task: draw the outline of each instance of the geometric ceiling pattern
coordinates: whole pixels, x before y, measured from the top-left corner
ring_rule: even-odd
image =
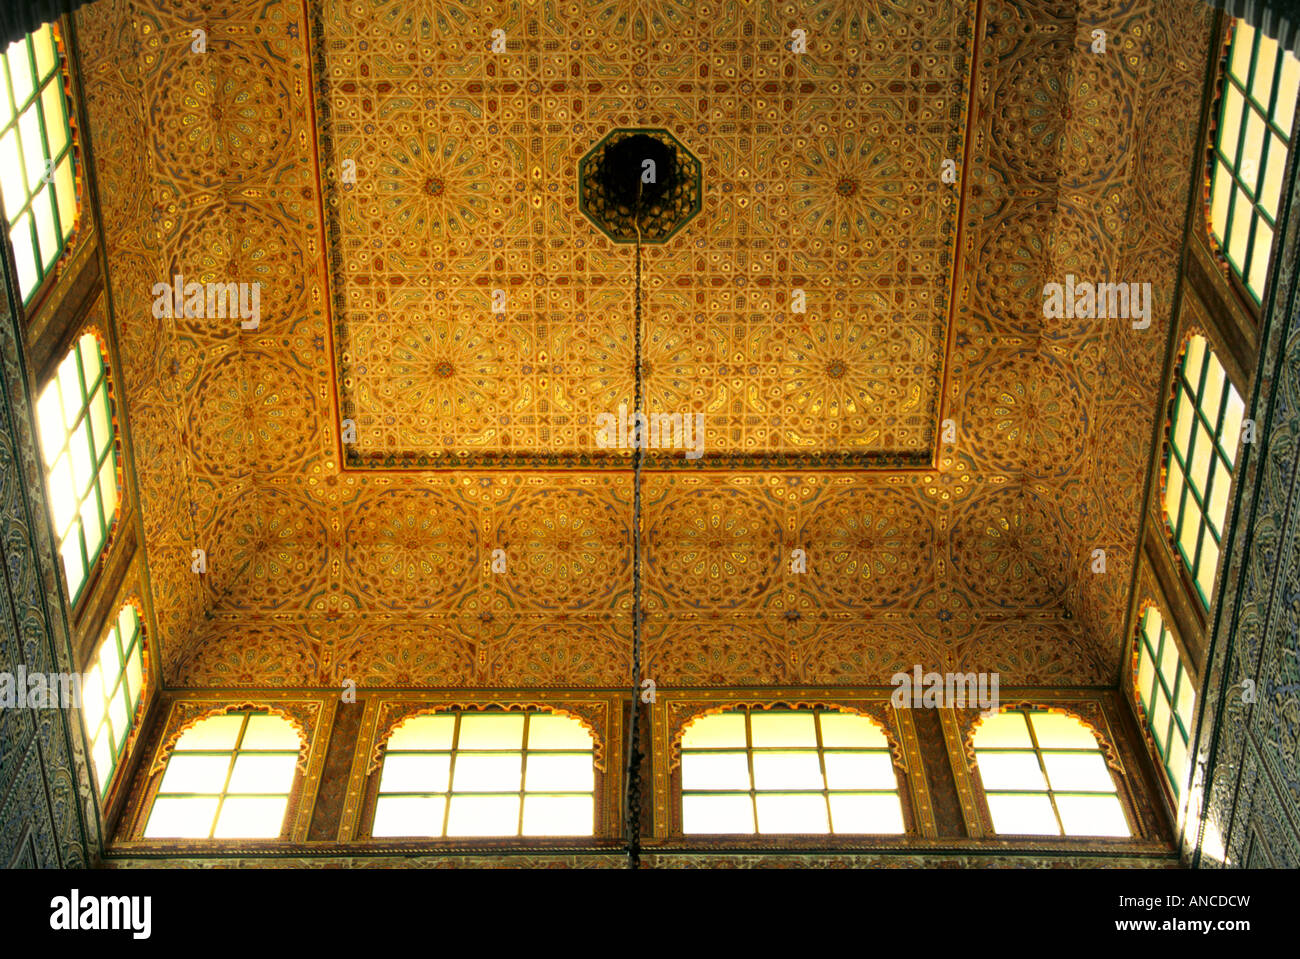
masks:
[[[298,2],[99,2],[76,13],[123,365],[114,385],[133,434],[158,649],[167,684],[198,686],[626,686],[631,680],[633,473],[583,444],[587,418],[631,396],[632,259],[577,209],[577,163],[607,132],[622,127],[667,129],[702,163],[702,211],[673,237],[643,251],[645,393],[650,410],[705,412],[714,459],[669,461],[641,475],[645,675],[662,685],[879,684],[910,668],[1000,671],[1002,685],[1113,685],[1118,669],[1195,132],[1210,14],[1197,5],[1135,0],[1106,21],[1108,55],[1090,52],[1090,24],[1072,8],[1013,0],[925,4],[869,2],[681,3],[391,3],[361,22],[344,3],[323,3],[310,22]],[[1042,318],[1042,285],[1066,275],[1152,282],[1152,327],[1137,332],[1124,320]],[[151,285],[179,273],[188,279],[263,282],[260,327],[151,315]],[[817,194],[851,162],[864,172],[852,191]],[[804,23],[809,50],[796,62],[782,44]],[[358,182],[350,193],[338,162],[355,150]],[[790,314],[788,292],[803,282],[808,313]],[[490,313],[491,289],[508,290],[505,318]],[[959,183],[942,184],[940,162],[955,154]],[[208,572],[191,573],[191,549],[207,550]],[[207,29],[207,53],[189,52],[194,28]],[[827,468],[849,453],[873,468]],[[356,422],[356,444],[342,442],[341,420]],[[792,571],[792,550],[806,551],[807,572]],[[488,52],[498,26],[508,52]]]
[[[541,6],[462,2],[424,5],[382,0],[368,5],[323,4],[314,22],[321,173],[327,217],[340,408],[357,433],[345,451],[348,466],[627,467],[631,452],[599,447],[597,418],[633,406],[635,361],[634,254],[594,232],[578,207],[578,162],[611,128],[665,125],[702,159],[704,215],[670,242],[644,250],[642,358],[647,411],[703,416],[703,457],[651,451],[652,466],[932,465],[946,350],[958,187],[941,179],[941,161],[962,156],[973,4],[956,0],[916,6],[863,4],[848,20],[822,21],[829,4],[735,4],[722,16],[694,3],[636,5],[600,0]],[[814,37],[806,54],[791,52],[791,14]]]

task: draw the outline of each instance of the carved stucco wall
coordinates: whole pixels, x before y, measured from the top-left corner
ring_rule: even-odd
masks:
[[[664,684],[880,683],[909,666],[998,670],[1004,684],[1111,685],[1117,675],[1127,591],[1189,169],[1209,12],[1185,0],[1150,0],[1093,7],[994,0],[984,3],[970,103],[964,222],[944,407],[960,429],[933,469],[913,472],[732,471],[648,474],[644,483],[646,670]],[[596,472],[364,472],[340,470],[327,265],[312,108],[313,50],[302,3],[160,4],[102,0],[77,14],[83,34],[93,37],[89,116],[109,214],[105,217],[137,459],[165,677],[170,684],[229,686],[334,685],[346,678],[387,686],[622,685],[630,676],[630,476]],[[1152,327],[1139,333],[1120,320],[1050,325],[1041,318],[1041,284],[1069,272],[1092,276],[1109,266],[1105,278],[1150,280],[1155,296]],[[149,313],[149,286],[174,274],[264,282],[262,326],[253,333],[196,320],[155,321]],[[716,179],[731,154],[702,116],[683,133]],[[675,241],[725,231],[729,198],[720,193]],[[849,33],[823,44],[828,85],[850,77]],[[727,111],[753,95],[741,81],[711,76],[707,101]],[[476,3],[446,2],[429,8],[471,27],[491,19]],[[848,206],[850,242],[828,252],[828,268],[868,255]],[[674,125],[671,107],[654,99],[626,108],[650,125]],[[759,3],[745,6],[759,36],[785,16]],[[1088,50],[1094,24],[1108,30],[1108,55]],[[190,574],[189,550],[207,549],[209,573]],[[808,550],[810,574],[788,571],[793,548]],[[492,575],[490,553],[507,548],[510,575]],[[190,54],[191,30],[207,28],[207,54]],[[1108,574],[1091,573],[1090,552],[1107,549]],[[543,28],[510,5],[524,37]],[[560,188],[573,185],[562,162],[546,172]],[[671,34],[684,28],[669,18],[645,28]],[[799,13],[815,22],[826,5],[809,2]],[[592,378],[605,361],[585,355]]]

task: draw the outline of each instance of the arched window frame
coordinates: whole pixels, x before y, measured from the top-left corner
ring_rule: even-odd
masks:
[[[1167,424],[1160,483],[1161,508],[1170,544],[1178,555],[1203,611],[1210,610],[1223,542],[1226,536],[1235,466],[1246,409],[1241,395],[1232,382],[1209,337],[1197,329],[1188,332],[1174,370],[1169,420]],[[1196,465],[1208,439],[1210,451],[1205,467],[1204,489],[1197,489],[1196,477],[1202,470]]]
[[[1244,21],[1234,20],[1225,49],[1213,139],[1210,143],[1205,218],[1211,244],[1224,265],[1245,292],[1247,300],[1256,311],[1260,307],[1270,268],[1270,253],[1276,226],[1287,156],[1294,138],[1295,110],[1300,79],[1300,60]]]
[[[5,235],[13,253],[21,299],[29,311],[57,272],[59,264],[74,247],[83,216],[84,195],[74,108],[68,93],[71,88],[63,39],[58,21],[43,25],[0,53],[0,166],[6,155],[18,160],[7,181],[10,196],[4,199]]]
[[[82,690],[82,714],[101,801],[105,800],[120,777],[123,767],[122,763],[139,737],[140,725],[147,703],[151,680],[143,617],[136,601],[128,601],[121,606],[115,618],[105,631],[84,674]],[[108,771],[105,776],[101,767],[102,750],[100,737],[105,731],[114,737],[107,742]],[[104,670],[106,651],[118,665],[111,681]],[[112,706],[121,693],[124,705],[121,717],[115,717]],[[125,717],[125,729],[118,735],[118,719]]]
[[[746,715],[746,754],[750,772],[750,788],[746,791],[754,804],[754,831],[728,833],[737,842],[764,845],[777,841],[784,844],[801,841],[847,843],[873,838],[909,835],[933,827],[928,818],[923,824],[918,822],[912,806],[912,787],[897,734],[885,717],[893,712],[887,704],[848,704],[819,699],[790,701],[752,701],[742,698],[733,702],[701,708],[696,707],[676,721],[669,721],[671,742],[671,794],[673,798],[672,834],[690,839],[714,834],[684,832],[683,797],[690,791],[683,788],[683,741],[690,726],[698,720],[714,715],[741,712]],[[851,715],[867,719],[882,735],[886,746],[868,750],[887,754],[894,777],[895,789],[866,791],[891,792],[898,800],[903,828],[898,832],[833,832],[801,834],[758,831],[757,793],[768,791],[756,789],[753,773],[753,745],[751,716],[772,712],[801,712]],[[806,791],[811,794],[828,796],[830,792],[857,792],[862,790],[832,790],[827,788],[825,778],[824,749],[820,739],[820,721],[814,721],[819,732],[817,752],[823,773],[823,790]]]
[[[966,758],[983,801],[983,813],[991,833],[1001,837],[1021,837],[1044,840],[1069,840],[1129,841],[1138,837],[1138,818],[1132,806],[1113,745],[1098,728],[1098,720],[1089,718],[1072,709],[1026,702],[1004,703],[996,715],[1015,713],[1023,714],[1030,741],[1030,746],[1000,747],[979,746],[976,741],[985,718],[976,714],[966,730]],[[1122,813],[1128,833],[1122,837],[1067,832],[1056,798],[1074,794],[1089,796],[1114,796]],[[1047,796],[1057,823],[1058,833],[1021,833],[998,831],[989,799],[990,795],[1028,793]],[[1033,752],[1045,788],[1029,790],[1012,790],[986,786],[979,761],[980,754],[989,752]],[[1075,790],[1053,787],[1043,754],[1095,753],[1107,769],[1112,789],[1107,791]],[[1028,716],[1035,713],[1061,715],[1073,720],[1093,740],[1090,747],[1043,747]]]
[[[124,497],[120,441],[111,367],[101,333],[91,326],[83,330],[40,392],[35,409],[55,543],[64,571],[69,607],[77,608],[113,544]],[[60,525],[56,472],[62,472],[75,483],[74,442],[84,423],[93,466],[92,475],[80,493],[73,489],[77,509]],[[93,502],[95,509],[92,515],[100,526],[103,536],[92,556],[82,513]],[[76,403],[77,415],[71,426],[67,424],[68,396]],[[75,548],[76,567],[69,568],[68,550]],[[66,457],[68,461],[64,468],[59,467]]]
[[[1131,682],[1135,706],[1145,738],[1171,790],[1176,805],[1179,801],[1191,760],[1192,736],[1197,696],[1196,682],[1170,624],[1157,605],[1149,602],[1143,608],[1134,637],[1131,659]]]
[[[430,843],[482,842],[487,841],[516,843],[552,839],[582,840],[602,836],[609,830],[608,799],[604,794],[604,740],[595,724],[586,716],[554,704],[539,702],[507,702],[499,703],[393,704],[394,709],[376,740],[369,765],[364,818],[366,835],[387,842]],[[400,794],[382,791],[384,772],[392,740],[408,722],[428,717],[447,717],[453,720],[452,738],[447,748],[391,750],[395,753],[443,755],[450,757],[445,790],[418,790],[420,796],[444,798],[441,824],[437,834],[397,835],[373,835],[381,799]],[[462,748],[460,735],[465,717],[523,717],[518,754],[521,760],[520,787],[514,791],[455,790],[455,763],[464,754],[511,755],[516,749],[471,750]],[[506,793],[520,797],[515,832],[476,836],[460,835],[449,829],[454,798]],[[562,795],[591,797],[592,821],[591,832],[567,835],[529,834],[525,821],[529,796]],[[579,790],[531,790],[527,788],[527,762],[532,755],[569,756],[580,753],[591,756],[591,788]],[[590,749],[550,748],[530,745],[530,726],[537,715],[555,716],[571,721],[591,738]]]

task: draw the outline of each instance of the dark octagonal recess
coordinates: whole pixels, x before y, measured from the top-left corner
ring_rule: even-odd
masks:
[[[579,166],[579,206],[583,213],[603,232],[618,244],[636,242],[639,223],[642,243],[664,243],[701,210],[701,163],[680,141],[663,129],[618,128],[606,135],[581,160]],[[636,216],[636,190],[643,155],[656,159],[657,182],[656,187],[642,186],[640,217]]]

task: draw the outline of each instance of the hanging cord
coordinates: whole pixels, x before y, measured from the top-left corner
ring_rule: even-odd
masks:
[[[640,868],[641,779],[640,723],[641,713],[640,689],[642,616],[641,609],[641,474],[644,458],[645,431],[637,427],[632,435],[636,437],[633,449],[633,509],[632,513],[633,567],[632,678],[631,728],[627,775],[627,811],[628,863],[631,870]],[[642,182],[638,179],[637,201],[634,213],[634,225],[636,229],[635,266],[634,395],[633,425],[640,427],[639,415],[643,402],[642,359],[641,267],[641,233],[639,223],[641,204]]]

